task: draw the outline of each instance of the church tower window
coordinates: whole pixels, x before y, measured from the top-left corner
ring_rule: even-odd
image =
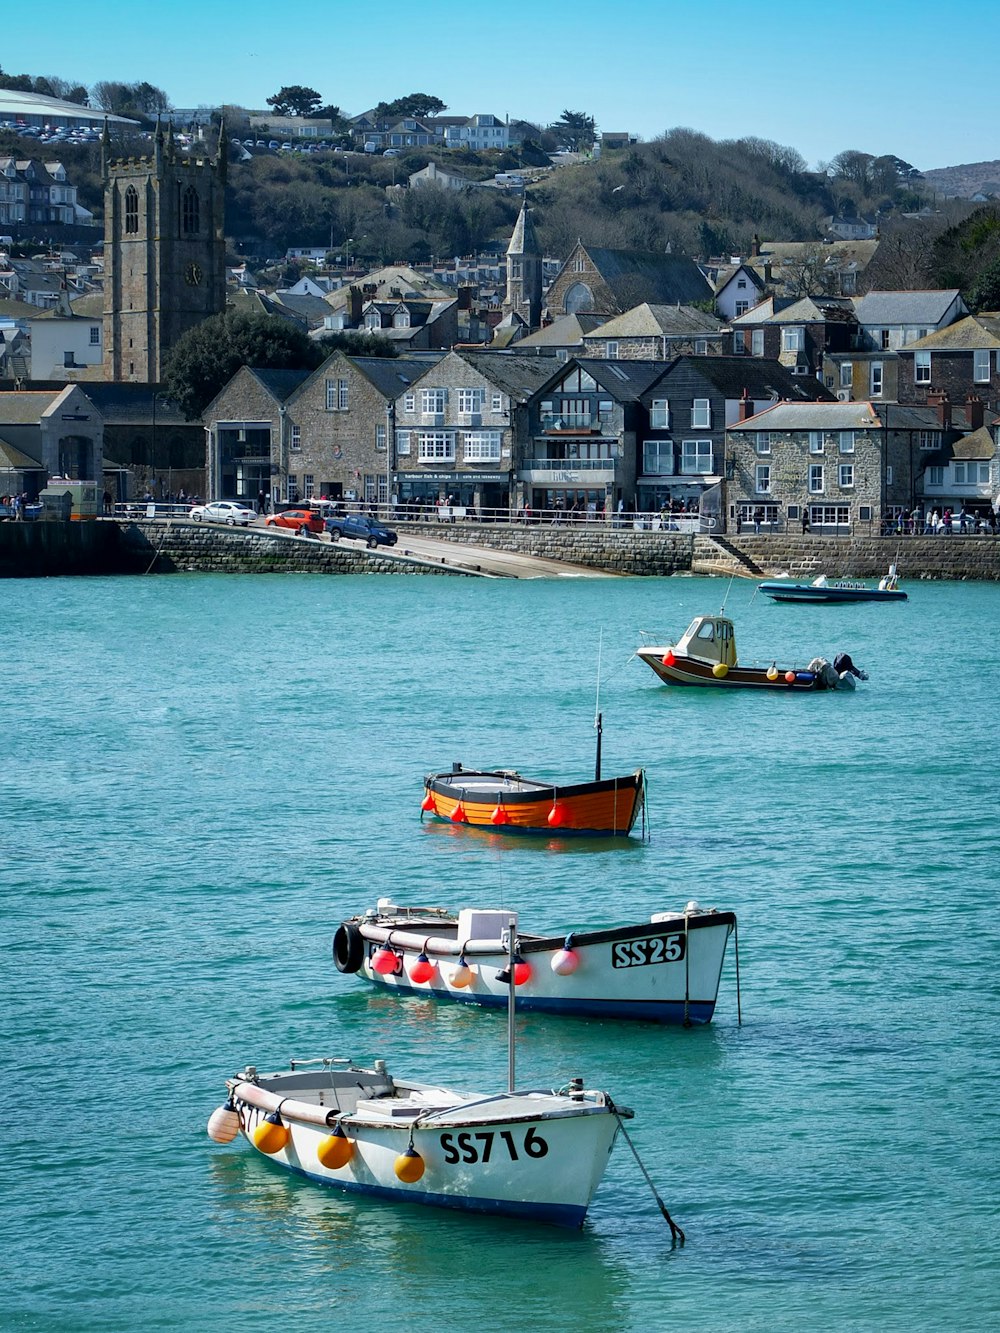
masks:
[[[197,192],[193,186],[188,186],[184,191],[182,197],[182,230],[185,235],[196,234],[200,228],[200,206]]]
[[[124,202],[124,230],[126,234],[137,234],[139,230],[139,205],[138,194],[134,186],[129,185],[125,191]]]

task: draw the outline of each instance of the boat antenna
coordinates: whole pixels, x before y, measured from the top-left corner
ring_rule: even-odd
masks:
[[[726,603],[731,592],[732,586],[736,576],[734,571],[731,575],[730,580],[725,593],[720,610],[720,615],[724,615],[725,611]]]
[[[515,931],[516,917],[510,916],[506,933],[508,986],[508,1092],[513,1093],[515,1089],[515,954],[516,950]]]
[[[594,726],[597,734],[596,741],[595,781],[600,781],[601,775],[601,755],[603,724],[600,704],[601,664],[603,633],[603,627],[599,633],[599,639],[598,660]]]

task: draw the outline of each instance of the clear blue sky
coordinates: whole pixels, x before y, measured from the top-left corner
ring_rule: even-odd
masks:
[[[566,108],[593,114],[600,129],[635,132],[647,140],[676,125],[691,126],[716,139],[755,135],[796,147],[812,166],[846,148],[897,155],[922,168],[1000,158],[1000,126],[990,89],[989,60],[1000,40],[1000,2],[990,0],[845,0],[827,8],[799,0],[511,0],[481,5],[472,0],[378,0],[281,6],[268,0],[219,0],[198,6],[141,6],[117,0],[48,0],[34,12],[22,5],[6,20],[1,60],[4,73],[54,74],[89,86],[101,79],[146,80],[164,89],[175,106],[230,103],[259,108],[282,84],[306,84],[350,115],[412,91],[437,95],[457,114],[487,111],[548,124]]]

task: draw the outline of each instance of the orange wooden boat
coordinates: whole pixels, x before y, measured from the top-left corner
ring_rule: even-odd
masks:
[[[456,763],[450,771],[426,775],[422,811],[440,820],[496,832],[522,832],[564,835],[628,836],[645,804],[644,770],[640,769],[625,776],[562,786],[525,777],[513,770],[469,770]]]

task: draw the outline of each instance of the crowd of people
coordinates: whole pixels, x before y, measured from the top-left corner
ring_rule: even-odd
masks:
[[[934,535],[996,535],[1000,530],[1000,507],[996,510],[967,510],[963,504],[956,510],[949,506],[929,508],[916,506],[909,512],[903,510],[886,516],[882,526],[884,535]]]

